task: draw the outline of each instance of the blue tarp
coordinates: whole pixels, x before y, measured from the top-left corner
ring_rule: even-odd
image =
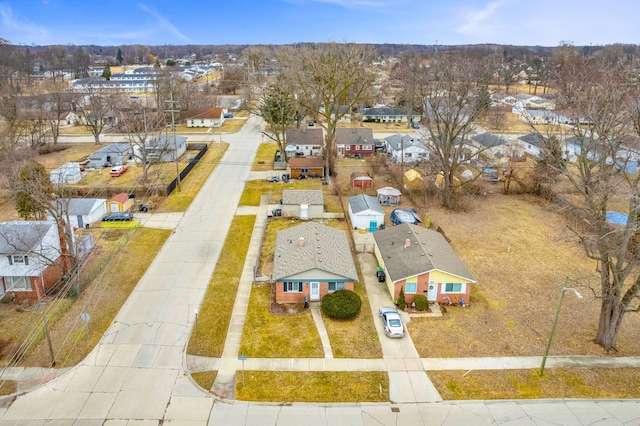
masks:
[[[617,212],[608,212],[607,211],[606,216],[608,222],[620,225],[626,225],[628,216],[625,214]]]

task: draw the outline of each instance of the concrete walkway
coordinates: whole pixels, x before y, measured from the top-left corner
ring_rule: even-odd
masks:
[[[235,378],[238,367],[238,358],[244,324],[254,277],[254,270],[261,248],[262,237],[266,226],[268,199],[263,195],[260,207],[256,209],[243,209],[242,213],[250,214],[253,212],[256,216],[254,227],[239,284],[222,355],[217,368],[218,372],[211,391],[219,397],[233,399],[235,395]]]

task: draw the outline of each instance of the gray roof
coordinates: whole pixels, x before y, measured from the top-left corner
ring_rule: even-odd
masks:
[[[349,244],[345,232],[313,222],[309,222],[280,231],[276,234],[276,243],[274,257],[274,266],[272,274],[272,281],[286,280],[286,278],[310,271],[319,270],[352,281],[357,281],[358,277]],[[303,244],[299,244],[303,237]]]
[[[364,194],[360,194],[349,198],[349,204],[353,213],[356,214],[363,211],[371,210],[384,215],[384,212],[377,199],[368,195]]]
[[[422,139],[408,135],[399,134],[395,134],[385,138],[385,141],[389,147],[391,147],[393,151],[398,151],[402,149],[406,149],[412,146],[420,147],[421,148],[426,149],[426,142]]]
[[[186,144],[187,138],[186,136],[175,136],[175,144],[174,141],[174,136],[172,135],[162,134],[152,138],[145,143],[145,148],[150,149],[161,149],[174,150],[176,144],[179,146]]]
[[[74,215],[86,215],[90,214],[96,204],[100,202],[102,203],[106,203],[106,199],[88,198],[75,198],[71,199],[65,199],[57,200],[57,208],[61,210],[66,206],[67,214]]]
[[[282,205],[298,205],[302,204],[317,205],[324,205],[322,190],[283,190]]]
[[[55,222],[43,221],[13,221],[9,222],[0,223],[0,254],[7,255],[18,253],[26,253],[39,248],[40,243],[51,227],[55,226]]]
[[[323,145],[323,130],[320,128],[302,128],[298,129],[286,129],[286,145]]]
[[[498,136],[488,132],[477,135],[473,136],[472,135],[471,139],[488,148],[494,147],[502,145],[508,144],[508,141]]]
[[[335,139],[338,144],[352,145],[359,144],[374,144],[373,132],[371,128],[336,128]]]
[[[380,252],[390,278],[394,282],[431,271],[436,270],[460,277],[471,282],[476,281],[472,274],[457,255],[443,236],[439,233],[420,226],[409,224],[401,224],[374,233],[373,237]],[[405,248],[405,243],[408,238],[410,247]]]
[[[128,154],[131,150],[131,146],[127,143],[114,143],[108,145],[93,153],[89,158],[100,157],[103,155],[112,154],[122,154],[120,155]]]
[[[545,146],[544,141],[541,136],[537,133],[530,133],[525,135],[518,138],[520,140],[531,145],[542,148]]]

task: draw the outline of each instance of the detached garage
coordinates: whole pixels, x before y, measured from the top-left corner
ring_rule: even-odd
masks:
[[[294,217],[302,219],[307,219],[322,218],[324,215],[324,203],[322,190],[283,190],[282,207],[282,212],[284,217]]]
[[[384,223],[384,218],[385,214],[380,204],[376,198],[364,194],[360,194],[349,198],[349,215],[353,229],[367,229],[374,233],[380,225]]]
[[[120,212],[127,212],[132,208],[134,203],[134,199],[130,197],[128,193],[121,193],[114,196],[107,201],[107,210],[109,213]]]

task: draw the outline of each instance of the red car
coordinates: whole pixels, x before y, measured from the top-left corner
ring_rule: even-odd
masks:
[[[110,175],[113,177],[116,177],[121,175],[125,173],[127,171],[127,167],[125,166],[115,166],[117,167],[113,167],[110,171]]]

